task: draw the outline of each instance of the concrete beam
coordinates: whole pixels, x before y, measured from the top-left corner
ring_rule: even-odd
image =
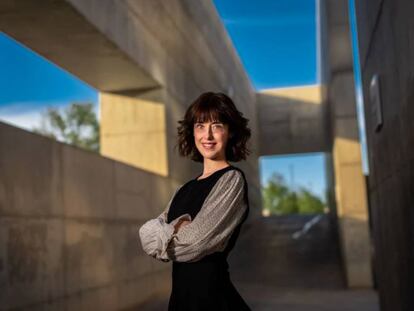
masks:
[[[115,91],[130,91],[138,92],[143,89],[151,88],[159,85],[142,67],[135,62],[108,37],[99,30],[68,2],[63,0],[31,1],[0,1],[0,29],[13,38],[47,59],[99,90],[110,92]]]
[[[303,87],[264,90],[256,94],[259,115],[260,141],[260,155],[291,154],[295,153],[316,152],[329,151],[329,130],[326,120],[326,105],[323,105],[324,89],[320,86],[307,86]]]

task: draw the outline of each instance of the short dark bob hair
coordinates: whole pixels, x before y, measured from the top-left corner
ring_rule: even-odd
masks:
[[[190,156],[193,161],[199,162],[203,162],[203,157],[196,147],[194,139],[194,124],[198,122],[202,123],[208,121],[213,122],[217,121],[228,125],[229,133],[229,138],[226,147],[226,160],[234,162],[245,160],[251,151],[245,146],[251,135],[251,131],[246,124],[250,121],[238,110],[230,97],[221,92],[205,92],[195,99],[192,104],[188,107],[183,120],[177,121],[180,125],[177,127],[178,135],[177,143],[180,155],[184,157]]]

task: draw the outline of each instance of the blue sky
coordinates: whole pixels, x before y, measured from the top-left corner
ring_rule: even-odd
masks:
[[[317,84],[316,5],[315,0],[274,0],[256,1],[254,7],[251,0],[239,0],[235,6],[234,1],[222,0],[214,0],[214,3],[247,72],[253,85],[257,90],[269,88],[275,88]],[[302,186],[307,188],[324,199],[326,186],[325,180],[324,155],[319,153],[297,155],[261,157],[259,163],[260,171],[260,181],[263,187],[274,171],[283,175],[287,183],[297,189]]]
[[[223,0],[213,0],[218,12],[237,50],[243,64],[252,82],[256,89],[302,85],[316,84],[317,80],[316,47],[316,30],[315,0],[264,0],[260,1],[240,0],[235,1]]]
[[[323,153],[309,153],[309,154],[274,156],[261,157],[259,165],[260,165],[260,182],[264,187],[274,171],[276,171],[284,177],[286,184],[295,190],[299,190],[301,186],[304,187],[320,197],[325,199],[326,180],[325,177],[325,158]]]
[[[364,174],[369,175],[368,154],[366,136],[365,119],[364,115],[363,98],[361,75],[360,63],[359,59],[358,34],[356,21],[355,4],[355,0],[349,0],[350,21],[351,33],[352,37],[353,57],[354,71],[356,92],[357,96],[356,97],[357,112],[358,122],[358,126],[361,144],[362,158],[362,167]]]
[[[40,122],[40,111],[48,106],[61,107],[67,106],[70,102],[91,102],[95,103],[95,112],[98,108],[98,95],[96,90],[48,61],[42,57],[29,50],[3,33],[0,33],[0,66],[1,70],[0,79],[1,90],[0,97],[0,119],[4,121],[29,130]]]
[[[261,0],[255,2],[244,0],[213,0],[215,5],[254,87],[258,90],[262,89],[317,84],[317,63],[315,0]],[[0,120],[28,129],[40,122],[40,111],[48,106],[64,107],[73,102],[93,102],[98,112],[98,95],[96,90],[34,53],[23,47],[3,33],[0,33],[0,85],[4,86],[0,95]],[[293,171],[295,185],[309,188],[322,197],[325,189],[323,153],[285,157],[262,157],[260,161],[261,183],[265,184],[268,177],[275,171],[283,174],[287,182],[291,183]]]

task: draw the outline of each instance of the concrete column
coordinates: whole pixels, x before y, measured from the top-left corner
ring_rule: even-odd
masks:
[[[362,161],[357,118],[351,37],[348,14],[348,0],[325,0],[323,4],[327,30],[324,37],[326,41],[321,44],[328,52],[321,65],[325,68],[326,73],[324,77],[328,90],[328,100],[330,107],[332,134],[332,157],[334,170],[335,198],[339,229],[339,235],[346,278],[347,286],[351,288],[362,287],[372,287],[371,254],[368,207],[365,178],[362,171]]]
[[[352,288],[357,287],[372,287],[371,262],[367,199],[365,180],[362,171],[360,144],[358,138],[358,130],[356,116],[353,115],[349,116],[335,116],[333,154],[335,177],[335,192],[339,229],[339,233],[342,251],[342,255],[346,276],[347,286]],[[347,86],[351,88],[352,84]]]
[[[100,112],[101,132],[100,139],[101,149],[100,151],[102,155],[151,172],[164,176],[168,176],[168,161],[165,107],[162,94],[163,90],[157,89],[140,95],[136,97],[100,92]]]

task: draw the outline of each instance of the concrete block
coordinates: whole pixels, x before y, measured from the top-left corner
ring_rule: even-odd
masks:
[[[4,217],[0,219],[0,305],[2,309],[6,310],[25,307],[25,306],[52,300],[57,298],[63,296],[64,292],[63,254],[62,249],[63,238],[62,225],[62,220],[41,218],[32,219],[23,217],[15,218]]]
[[[119,263],[116,268],[117,274],[115,278],[119,282],[117,283],[139,278],[152,272],[152,262],[157,260],[148,255],[143,251],[138,232],[139,227],[144,223],[142,222],[138,223],[123,226],[120,240],[118,242],[118,251],[115,255],[117,259],[115,260]]]
[[[166,142],[165,107],[162,102],[105,93],[101,93],[101,136],[100,140],[101,144],[101,154],[111,158],[151,172],[165,176],[168,175]]]
[[[345,165],[349,164],[351,165],[359,163],[362,168],[361,157],[361,147],[358,141],[352,139],[346,138],[338,137],[334,139],[334,150],[333,150],[336,161],[340,161],[341,165]]]
[[[109,311],[118,310],[121,303],[119,300],[117,286],[115,285],[110,285],[108,286],[100,287],[80,292],[76,294],[72,295],[67,299],[65,304],[66,310],[77,310],[81,311],[98,310]]]
[[[162,296],[169,296],[170,293],[172,288],[172,270],[170,269],[162,269],[152,273],[153,280],[154,284],[154,292]]]
[[[76,293],[99,287],[107,286],[113,282],[117,278],[119,265],[123,263],[119,261],[119,243],[124,237],[119,226],[110,223],[82,222],[67,220],[65,226],[65,265],[66,295],[72,295]]]
[[[66,216],[71,217],[113,218],[115,215],[114,175],[114,162],[95,153],[89,152],[70,146],[63,146],[62,151],[63,191],[63,197]]]
[[[174,192],[182,183],[175,181],[171,178],[167,178],[153,174],[153,173],[140,170],[131,169],[131,167],[122,163],[115,163],[116,195],[116,218],[125,219],[147,220],[159,215],[166,207]],[[195,178],[196,173],[193,174]]]
[[[372,287],[371,255],[371,248],[368,227],[368,220],[366,214],[363,214],[359,217],[346,216],[340,217],[340,227],[342,239],[341,240],[346,262],[346,269],[347,283],[348,287],[355,288],[361,287],[363,288]]]
[[[330,86],[329,95],[330,101],[333,107],[335,117],[347,117],[356,116],[356,105],[355,84],[352,70],[348,72],[334,75]]]
[[[349,19],[348,18],[348,5],[349,7],[348,1],[344,0],[327,0],[325,2],[327,6],[328,10],[327,11],[328,18],[330,22],[329,26],[339,25],[343,25],[348,23]]]
[[[50,139],[18,128],[4,123],[0,123],[0,162],[0,215],[10,216],[15,215],[35,215],[39,216],[50,215],[62,215],[63,210],[62,203],[60,160],[60,144]],[[32,180],[36,180],[35,184]]]
[[[27,311],[57,311],[66,310],[67,302],[67,300],[63,298],[59,299],[45,302],[44,301],[34,305],[32,305],[29,307],[25,307],[24,310]]]
[[[367,216],[366,186],[364,177],[363,177],[360,163],[353,164],[344,164],[339,167],[336,166],[337,183],[336,187],[340,190],[337,192],[338,208],[338,212],[340,216],[344,215],[345,216],[359,215],[363,214]]]
[[[176,17],[170,13],[169,8],[177,3],[171,2],[166,3],[158,1],[152,1],[144,4],[131,1],[127,1],[129,8],[137,14],[143,22],[148,27],[152,30],[152,34],[160,41],[164,49],[168,52],[168,56],[181,67],[182,67],[187,74],[188,78],[194,78],[198,85],[202,85],[205,89],[216,89],[225,83],[225,80],[218,80],[218,73],[224,70],[217,64],[217,60],[211,53],[211,47],[206,47],[205,37],[197,31],[197,21],[179,18],[183,14],[183,10],[177,11],[181,14]],[[208,75],[199,75],[198,72],[208,72]],[[176,23],[176,20],[181,21],[180,25]],[[198,35],[191,36],[197,32]],[[183,24],[184,20],[187,24]]]
[[[353,60],[351,38],[350,32],[348,23],[343,25],[334,26],[330,29],[329,48],[329,53],[330,67],[333,72],[340,72],[346,70],[352,71],[353,65]]]
[[[146,220],[151,218],[156,215],[156,211],[152,211],[152,205],[149,201],[148,197],[142,195],[138,195],[133,193],[123,192],[118,191],[116,194],[116,207],[117,205],[116,213],[116,217],[120,219],[126,219],[130,220],[134,219]]]
[[[152,275],[148,274],[137,279],[125,281],[118,284],[118,296],[119,302],[118,307],[120,310],[135,307],[140,304],[154,297],[155,293],[154,283],[154,279]]]
[[[350,117],[338,118],[335,120],[335,124],[333,125],[334,135],[342,140],[347,140],[359,144],[359,139],[358,124],[356,118],[356,116],[352,116]]]

